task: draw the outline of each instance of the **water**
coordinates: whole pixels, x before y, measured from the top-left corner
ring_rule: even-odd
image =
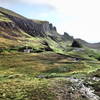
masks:
[[[80,79],[77,79],[72,77],[67,79],[69,80],[74,84],[75,88],[81,92],[82,94],[83,95],[89,99],[90,100],[100,100],[100,97],[95,94],[93,89],[91,87],[87,87],[83,84],[84,80]]]

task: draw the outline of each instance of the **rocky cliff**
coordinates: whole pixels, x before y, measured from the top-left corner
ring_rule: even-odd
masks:
[[[24,45],[35,46],[36,48],[38,47],[43,48],[44,48],[44,46],[47,46],[47,45],[45,45],[45,43],[46,41],[48,45],[52,45],[52,47],[55,43],[56,44],[55,46],[60,47],[60,44],[58,42],[62,40],[62,36],[59,35],[55,26],[53,26],[53,24],[48,22],[48,21],[33,20],[31,19],[26,18],[9,10],[2,8],[0,8],[0,39],[3,41],[0,41],[0,46],[1,44],[0,48],[1,47],[6,45],[7,47],[10,43],[10,46],[16,46],[18,43],[18,47],[20,43],[20,46]],[[37,46],[36,45],[36,44],[40,44]],[[14,40],[16,41],[13,41]]]
[[[36,41],[36,38],[43,38],[39,40],[38,43],[41,41],[41,43],[40,44],[42,43],[42,39],[46,40],[49,43],[47,44],[51,44],[51,40],[53,44],[52,45],[55,43],[55,45],[58,45],[56,46],[60,48],[67,49],[65,48],[69,45],[70,46],[74,38],[67,33],[65,32],[64,31],[64,35],[60,35],[57,31],[56,27],[54,26],[52,25],[54,24],[47,22],[49,21],[45,21],[35,20],[29,19],[18,14],[14,12],[7,9],[5,9],[1,7],[0,8],[0,38],[3,37],[2,41],[1,42],[3,41],[5,45],[6,44],[9,43],[4,41],[7,41],[3,39],[7,38],[6,39],[14,40],[18,40],[16,42],[17,45],[18,42],[23,41],[22,44],[25,44],[26,41],[28,41],[30,42],[28,44],[32,43],[33,45],[33,42],[36,43],[33,41],[30,41],[34,37]],[[100,49],[100,43],[95,44],[91,44],[86,42],[78,41],[83,45],[87,47],[96,49]],[[31,39],[27,39],[29,36]]]
[[[62,34],[62,39],[65,41],[72,41],[73,39],[73,37],[71,36],[66,32],[65,31],[63,36]]]
[[[23,17],[24,18],[21,18],[14,16],[11,15],[3,12],[1,10],[0,13],[1,13],[11,20],[13,22],[2,22],[4,21],[0,22],[0,26],[4,27],[5,29],[7,27],[11,29],[18,27],[25,32],[32,36],[37,37],[35,36],[42,37],[46,37],[50,34],[57,34],[56,27],[54,26],[50,23],[46,21],[36,21],[28,19]]]

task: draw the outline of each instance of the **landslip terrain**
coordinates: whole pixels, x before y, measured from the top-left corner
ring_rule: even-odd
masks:
[[[72,36],[71,36],[66,32],[64,32],[64,35],[60,35],[57,31],[56,27],[51,23],[47,21],[45,21],[29,19],[10,10],[0,7],[0,100],[100,100],[100,50],[100,43],[89,43],[81,39],[76,39]]]

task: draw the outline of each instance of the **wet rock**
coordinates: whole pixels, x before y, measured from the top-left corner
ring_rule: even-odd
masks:
[[[81,94],[89,100],[100,100],[100,97],[99,96],[95,94],[95,90],[91,87],[88,87],[84,85],[84,80],[80,79],[78,79],[71,77],[72,78],[68,78],[73,84],[75,89],[80,91],[80,93],[83,93]]]

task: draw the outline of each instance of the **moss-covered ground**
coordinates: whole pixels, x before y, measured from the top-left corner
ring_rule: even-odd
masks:
[[[100,70],[100,62],[98,61],[92,62],[94,61],[86,61],[88,60],[81,61],[77,61],[67,55],[67,56],[60,54],[59,54],[52,52],[32,53],[22,53],[13,51],[11,52],[2,52],[0,55],[0,100],[86,100],[81,96],[79,92],[76,91],[72,94],[69,93],[72,92],[70,88],[71,88],[72,84],[64,78],[61,77],[67,77],[71,76],[78,77],[85,77],[90,74],[96,72],[99,68]],[[65,95],[66,93],[67,97]]]
[[[26,19],[26,18],[18,14],[6,9],[0,7],[0,25],[1,23],[0,30],[0,100],[89,100],[84,96],[80,92],[67,78],[71,77],[75,77],[77,79],[83,78],[87,82],[84,84],[91,86],[95,89],[95,93],[100,96],[100,80],[98,81],[92,79],[95,77],[98,79],[100,78],[100,52],[97,50],[93,50],[89,48],[84,47],[80,48],[75,48],[71,47],[72,41],[62,41],[60,36],[58,34],[57,40],[55,40],[49,37],[50,36],[44,37],[37,37],[39,36],[34,37],[30,35],[29,36],[26,32],[14,24],[12,20],[4,15],[4,13],[5,13],[18,18]],[[28,53],[20,51],[19,53],[19,50],[23,48],[25,49],[25,47],[31,47],[34,53]],[[41,24],[46,22],[48,21],[32,20],[33,22]],[[49,51],[44,48],[51,49],[51,51]],[[48,35],[52,34],[47,32],[46,34]],[[14,27],[11,26],[15,25]]]

